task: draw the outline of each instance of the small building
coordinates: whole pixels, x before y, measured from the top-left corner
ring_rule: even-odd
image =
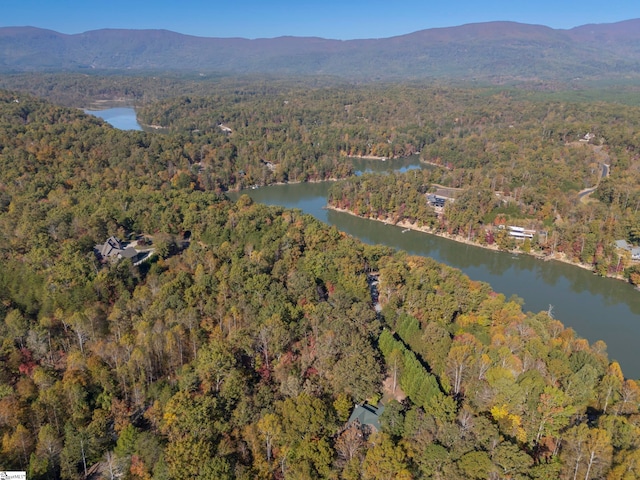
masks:
[[[586,133],[583,137],[578,140],[581,142],[588,142],[595,138],[595,134],[591,133]]]
[[[346,425],[348,425],[356,421],[363,427],[368,427],[375,431],[380,431],[381,427],[379,419],[384,410],[384,405],[379,405],[376,407],[366,404],[362,405],[356,405]]]
[[[427,200],[429,204],[435,207],[440,207],[440,208],[444,207],[447,199],[444,197],[433,194],[428,194],[427,196]]]
[[[631,260],[636,261],[640,261],[640,247],[636,247],[630,244],[626,240],[623,239],[614,241],[616,248],[627,251],[631,254]]]
[[[522,239],[527,238],[532,239],[536,233],[535,230],[529,230],[522,227],[514,226],[508,226],[507,229],[509,235],[515,238],[520,238]]]
[[[630,251],[632,247],[627,241],[622,239],[623,240],[616,240],[615,243],[616,248],[618,248]]]

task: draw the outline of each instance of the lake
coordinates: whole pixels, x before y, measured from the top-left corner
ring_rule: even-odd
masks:
[[[116,128],[123,130],[143,130],[137,120],[135,109],[128,107],[121,107],[119,108],[112,108],[100,110],[84,110],[85,113],[101,118]]]
[[[463,271],[471,278],[489,283],[494,290],[507,296],[516,295],[524,300],[523,310],[535,312],[548,310],[551,304],[554,317],[575,330],[578,336],[588,339],[592,343],[602,339],[607,345],[610,359],[619,361],[626,377],[640,378],[640,360],[636,354],[640,337],[640,293],[628,284],[617,280],[598,277],[589,271],[560,262],[540,260],[530,256],[493,251],[415,231],[403,232],[402,228],[326,209],[329,182],[321,183],[277,185],[239,192],[248,194],[253,200],[261,203],[299,209],[369,244],[382,244],[406,251],[411,254],[427,256]],[[383,171],[396,167],[409,168],[407,158],[398,163],[369,161],[368,169]],[[237,199],[238,193],[229,196]]]
[[[426,256],[461,270],[473,279],[489,283],[494,290],[508,296],[516,295],[524,299],[524,311],[547,311],[552,304],[554,317],[575,330],[579,336],[587,339],[592,343],[602,339],[607,345],[610,358],[618,361],[627,377],[640,379],[640,360],[637,355],[640,332],[640,293],[624,282],[598,277],[586,270],[560,262],[539,260],[529,256],[492,251],[427,234],[413,231],[403,232],[401,228],[326,209],[329,182],[321,183],[279,185],[243,191],[259,203],[299,209],[369,244],[382,244],[406,251],[412,254]],[[402,159],[385,161],[358,159],[349,159],[358,173],[369,171],[382,173],[423,168],[416,156]],[[114,108],[106,110],[87,112],[102,117],[117,128],[140,130],[133,108]],[[236,198],[240,195],[236,193],[229,196]]]

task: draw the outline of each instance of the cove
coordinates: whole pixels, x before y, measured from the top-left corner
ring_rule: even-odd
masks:
[[[415,231],[404,232],[402,228],[326,209],[329,182],[277,185],[229,194],[232,200],[245,193],[257,202],[301,210],[328,224],[369,244],[382,244],[416,255],[426,256],[461,270],[473,279],[489,283],[494,290],[507,296],[516,295],[524,300],[523,311],[547,311],[551,304],[553,316],[576,331],[577,336],[585,338],[591,343],[601,340],[605,342],[610,359],[619,362],[626,377],[640,379],[640,359],[637,354],[640,331],[640,293],[631,286],[618,280],[599,277],[584,269],[556,261],[543,261],[530,256],[498,252]],[[355,170],[389,171],[415,168],[416,159],[406,159],[383,162],[354,159]]]
[[[142,128],[137,121],[137,117],[134,109],[129,107],[121,107],[119,108],[112,108],[100,110],[84,110],[85,113],[96,116],[103,119],[114,127],[123,130],[142,130]]]

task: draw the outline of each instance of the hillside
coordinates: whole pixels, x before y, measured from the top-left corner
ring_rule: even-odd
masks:
[[[492,22],[426,30],[391,38],[342,41],[307,37],[282,37],[269,39],[213,38],[194,37],[163,30],[100,30],[71,35],[30,27],[0,27],[0,73],[38,71],[159,71],[220,72],[236,74],[327,75],[363,80],[446,78],[499,82],[522,81],[565,81],[579,79],[607,79],[636,77],[640,64],[640,19],[612,24],[587,25],[568,30],[555,30],[548,27],[507,22]]]

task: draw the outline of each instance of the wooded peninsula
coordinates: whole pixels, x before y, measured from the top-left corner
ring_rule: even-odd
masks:
[[[363,243],[300,212],[256,204],[247,195],[232,203],[225,193],[256,185],[333,179],[330,204],[368,218],[408,223],[504,248],[564,255],[602,275],[621,275],[640,284],[640,268],[617,242],[640,243],[640,109],[623,88],[616,102],[603,100],[596,91],[556,93],[499,88],[404,84],[357,85],[301,80],[20,74],[1,77],[0,108],[0,462],[4,470],[27,470],[29,479],[194,479],[594,479],[623,480],[640,477],[640,386],[609,359],[602,341],[590,345],[548,312],[524,313],[518,301],[433,260]],[[141,123],[162,128],[121,132],[79,109],[99,99],[134,103]],[[435,168],[383,175],[354,175],[346,156],[401,157],[415,154]],[[428,203],[441,189],[452,193],[442,208]],[[536,232],[523,240],[507,234],[509,225]]]

